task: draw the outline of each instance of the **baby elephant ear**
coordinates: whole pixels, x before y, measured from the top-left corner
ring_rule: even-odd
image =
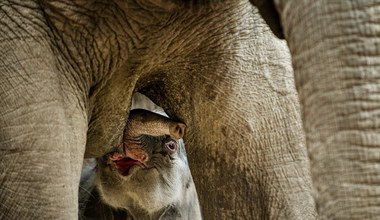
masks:
[[[184,123],[176,122],[171,124],[169,129],[170,133],[170,134],[174,139],[178,140],[182,138],[185,132],[186,125]]]

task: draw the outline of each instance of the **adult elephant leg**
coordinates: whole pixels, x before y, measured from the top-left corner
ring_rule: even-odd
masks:
[[[208,41],[203,42],[196,54],[207,54],[211,56],[196,56],[189,58],[189,63],[182,62],[180,68],[176,65],[160,75],[157,85],[152,83],[142,91],[165,109],[170,115],[180,117],[188,126],[185,140],[191,169],[198,192],[203,213],[205,219],[315,219],[314,201],[311,194],[312,185],[309,170],[309,163],[305,147],[297,96],[294,85],[290,59],[285,43],[278,40],[268,31],[258,17],[252,18],[252,11],[244,7],[248,13],[239,7],[242,18],[241,35],[227,39],[216,39],[213,45],[222,45],[218,48],[207,48]],[[232,25],[235,20],[228,20],[227,24],[218,24],[223,26]],[[253,31],[246,35],[245,28]],[[201,34],[197,33],[200,39],[204,38]],[[221,32],[215,36],[224,36]],[[229,30],[225,28],[217,31]],[[141,82],[148,82],[144,78]]]
[[[228,70],[230,76],[221,80],[218,76],[204,78],[200,76],[192,85],[196,84],[193,100],[193,120],[189,127],[189,156],[204,213],[206,219],[281,219],[311,219],[315,217],[314,203],[311,193],[311,180],[309,170],[309,164],[305,148],[296,95],[292,87],[286,96],[272,89],[272,80],[286,84],[291,84],[291,69],[278,69],[269,67],[270,69],[258,68],[256,73],[252,72],[241,72],[235,69]],[[269,79],[259,73],[270,71],[274,78]],[[277,71],[286,71],[281,75],[276,75]]]
[[[317,191],[317,207],[322,219],[378,219],[380,215],[380,175],[379,171],[380,163],[380,137],[379,133],[380,125],[380,79],[379,75],[380,69],[380,31],[379,27],[380,21],[380,1],[313,1],[276,1],[281,16],[286,38],[292,54],[297,87],[299,92],[311,163],[314,184]]]
[[[77,93],[79,86],[69,73],[64,71],[65,67],[56,65],[61,62],[52,49],[42,13],[35,9],[39,6],[32,2],[27,2],[22,6],[3,4],[0,8],[0,161],[0,219],[77,219],[77,199],[79,179],[86,140],[87,121],[83,97]]]

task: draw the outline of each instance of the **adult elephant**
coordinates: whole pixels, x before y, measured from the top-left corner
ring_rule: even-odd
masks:
[[[258,6],[263,16],[278,36],[285,36],[291,52],[297,87],[299,93],[308,150],[310,156],[312,176],[316,192],[315,196],[317,207],[321,219],[378,219],[380,215],[380,133],[380,116],[379,112],[380,104],[380,62],[379,58],[380,44],[380,16],[380,1],[355,0],[351,1],[340,0],[328,1],[319,0],[289,1],[278,0],[274,1],[251,1]]]
[[[309,166],[304,140],[289,53],[285,43],[274,36],[249,1],[204,2],[184,3],[154,0],[108,1],[35,1],[7,0],[0,3],[0,168],[0,219],[76,219],[78,210],[77,199],[79,178],[83,158],[100,156],[119,143],[129,110],[133,91],[143,92],[164,108],[172,117],[176,117],[187,123],[188,131],[185,139],[191,167],[205,219],[264,219],[312,219],[316,217]]]

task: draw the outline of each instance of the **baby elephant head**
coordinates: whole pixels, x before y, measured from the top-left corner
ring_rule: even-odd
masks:
[[[188,165],[184,143],[182,139],[185,129],[185,124],[178,122],[152,112],[140,109],[136,109],[131,111],[124,134],[122,145],[102,158],[98,160],[97,181],[97,186],[104,201],[108,204],[116,208],[127,210],[128,214],[134,219],[200,219],[201,217],[199,204],[194,183]]]

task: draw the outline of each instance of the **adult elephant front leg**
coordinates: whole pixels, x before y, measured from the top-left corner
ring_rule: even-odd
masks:
[[[310,155],[313,178],[317,193],[317,206],[322,219],[378,219],[380,215],[380,178],[379,174],[380,138],[379,134],[380,124],[379,104],[380,80],[379,76],[380,68],[379,62],[380,52],[379,7],[380,1],[342,1],[294,1],[276,1],[281,16],[286,38],[292,55],[297,87],[299,91],[308,146]]]
[[[22,7],[2,5],[0,12],[1,21],[0,26],[0,171],[0,219],[77,219],[77,194],[82,161],[86,140],[87,121],[84,96],[78,92],[84,90],[68,71],[70,67],[62,65],[62,59],[53,51],[54,47],[49,40],[48,28],[41,12],[35,9],[39,6],[32,2],[28,2]]]

